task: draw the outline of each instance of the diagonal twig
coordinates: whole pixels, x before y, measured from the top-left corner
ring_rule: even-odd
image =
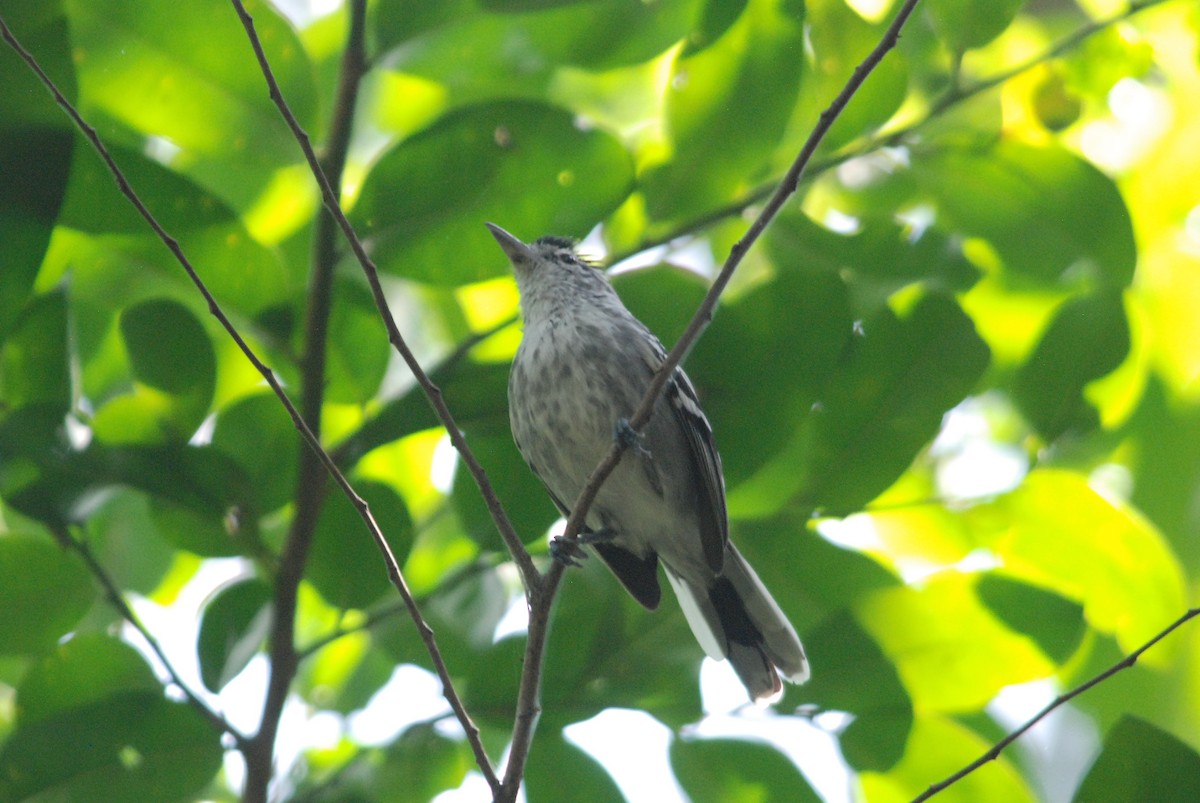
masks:
[[[1057,697],[1019,727],[1003,738],[977,759],[942,781],[929,786],[924,792],[913,799],[911,803],[922,803],[988,763],[998,758],[1001,752],[1054,710],[1116,674],[1133,666],[1142,654],[1187,622],[1200,614],[1200,607],[1189,610],[1144,644],[1127,656],[1082,684]]]
[[[656,402],[670,377],[711,320],[718,299],[747,252],[795,191],[805,169],[824,136],[869,75],[898,41],[900,32],[920,0],[906,0],[900,8],[879,43],[857,67],[841,91],[823,112],[804,145],[765,206],[742,237],[733,247],[721,270],[689,324],[654,377],[628,424],[636,431],[642,429],[650,419]],[[515,799],[540,713],[541,672],[552,601],[564,572],[564,564],[555,561],[548,570],[537,595],[532,598],[523,673],[519,690],[518,706],[508,764],[504,778],[504,802]],[[621,440],[615,440],[609,452],[593,472],[573,505],[563,535],[566,539],[576,539],[600,488],[622,457],[625,447]]]
[[[300,583],[303,578],[322,507],[326,498],[326,475],[319,459],[312,450],[301,450],[297,456],[297,478],[293,495],[294,513],[280,553],[273,591],[273,612],[268,640],[270,671],[258,731],[243,751],[246,762],[246,779],[243,786],[243,800],[248,803],[265,802],[274,773],[275,742],[283,712],[300,660],[296,644],[296,616]],[[337,260],[336,229],[328,214],[319,214],[314,223],[311,277],[307,289],[300,369],[299,410],[318,441],[321,437],[322,413],[325,397],[328,330],[333,301],[333,280]],[[366,63],[366,0],[352,0],[348,9],[349,25],[341,62],[324,164],[335,186],[339,186],[349,146],[353,115]]]
[[[419,621],[418,629],[444,686],[444,693],[478,755],[482,753],[486,763],[479,768],[486,775],[491,768],[479,738],[478,729],[471,720],[455,690],[431,629],[423,620],[391,550],[366,502],[357,493],[312,432],[286,393],[272,369],[261,360],[232,323],[199,275],[177,240],[164,229],[135,191],[93,127],[82,116],[0,17],[0,35],[35,74],[102,159],[121,192],[182,267],[207,304],[209,311],[280,400],[305,442],[315,453],[364,521],[387,563],[389,579],[404,599],[414,620]]]
[[[106,569],[96,557],[91,547],[84,538],[72,535],[66,527],[54,526],[52,530],[55,539],[63,546],[79,555],[92,575],[102,588],[110,603],[124,620],[137,631],[166,671],[173,685],[179,688],[190,705],[195,709],[218,730],[231,735],[239,749],[250,741],[248,737],[235,728],[220,712],[213,708],[185,683],[167,656],[159,641],[140,619],[126,600],[121,590]]]
[[[1088,22],[1050,45],[1042,52],[1015,66],[984,78],[957,86],[937,99],[922,118],[897,128],[886,129],[851,145],[810,165],[806,175],[820,174],[854,159],[883,148],[895,145],[950,109],[997,87],[1020,75],[1068,52],[1089,38],[1127,20],[1144,11],[1175,0],[1134,0],[1123,10],[1103,19]],[[633,250],[614,255],[613,262],[619,262],[645,250],[668,244],[677,239],[694,234],[720,221],[743,214],[749,208],[771,196],[777,185],[773,183],[766,183],[748,192],[744,197],[692,219],[665,233],[640,242]]]
[[[515,561],[527,589],[535,588],[540,582],[540,575],[523,543],[508,517],[484,469],[472,452],[443,397],[441,390],[429,377],[405,341],[392,315],[379,279],[378,270],[338,203],[337,195],[324,172],[307,133],[293,114],[284,97],[271,68],[251,17],[241,0],[231,0],[247,34],[269,89],[269,94],[301,148],[320,189],[325,207],[334,218],[366,276],[377,308],[386,326],[390,343],[401,357],[425,393],[429,402],[478,487],[493,520]]]

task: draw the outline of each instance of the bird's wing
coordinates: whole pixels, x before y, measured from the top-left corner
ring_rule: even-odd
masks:
[[[711,427],[700,406],[695,389],[685,372],[677,367],[664,389],[663,398],[671,410],[690,448],[698,486],[698,509],[701,539],[707,562],[714,572],[720,573],[724,560],[725,548],[728,541],[728,525],[722,465]],[[660,342],[647,330],[647,348],[643,355],[652,372],[657,372],[666,359],[666,352]]]

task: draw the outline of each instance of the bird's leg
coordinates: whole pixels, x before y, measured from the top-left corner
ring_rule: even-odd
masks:
[[[608,527],[593,531],[589,530],[583,532],[575,539],[569,540],[560,535],[552,537],[549,547],[550,554],[553,559],[567,566],[580,566],[582,560],[588,557],[582,546],[600,543],[607,543],[615,538],[616,532]]]
[[[628,418],[622,417],[616,423],[614,431],[614,439],[641,457],[648,459],[652,459],[652,454],[644,445],[644,435],[633,428],[630,424]]]

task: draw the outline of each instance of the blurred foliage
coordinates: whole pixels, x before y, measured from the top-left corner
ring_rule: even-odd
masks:
[[[1017,683],[1049,695],[1072,687],[1146,641],[1191,605],[1200,575],[1200,217],[1200,14],[1191,2],[1163,0],[1042,59],[1053,42],[1125,8],[1115,1],[927,0],[831,132],[799,193],[749,256],[687,362],[723,449],[733,533],[806,640],[815,677],[787,693],[772,719],[835,739],[858,800],[906,801],[980,755],[1003,731],[988,704]],[[233,799],[220,733],[172,691],[109,606],[93,569],[65,539],[85,540],[105,576],[147,612],[200,593],[198,624],[148,624],[207,701],[260,708],[235,681],[263,655],[302,446],[281,407],[215,324],[179,266],[121,197],[101,163],[11,50],[0,47],[0,608],[0,801]],[[471,350],[458,345],[517,314],[505,261],[482,225],[489,219],[528,239],[550,233],[585,238],[593,254],[639,258],[614,281],[631,308],[670,344],[681,333],[713,273],[834,94],[878,39],[898,2],[858,0],[378,0],[369,5],[369,66],[355,113],[345,188],[351,217],[380,266],[403,333],[432,372],[523,537],[537,555],[557,515],[508,438],[505,385],[517,327],[508,324]],[[108,144],[139,195],[182,246],[237,327],[293,391],[300,383],[316,185],[271,101],[233,9],[221,0],[0,0],[0,14]],[[423,605],[463,699],[496,759],[504,752],[514,711],[524,633],[498,627],[520,589],[470,477],[448,464],[435,417],[393,356],[357,269],[345,258],[334,279],[323,418],[331,451],[368,501]],[[672,601],[650,614],[595,564],[567,576],[547,651],[542,721],[527,770],[528,800],[609,800],[621,794],[606,767],[563,734],[610,707],[642,710],[674,731],[668,765],[692,800],[816,800],[828,768],[767,738],[763,717],[742,717],[754,742],[704,735],[698,649]],[[1147,652],[1135,666],[1077,699],[1040,761],[1015,748],[939,796],[946,801],[1186,799],[1200,778],[1200,632],[1190,625]],[[327,488],[296,614],[302,661],[292,694],[310,714],[343,717],[368,706],[399,664],[430,665],[356,513]],[[306,800],[427,800],[464,782],[474,761],[436,699],[409,699],[421,714],[385,744],[356,742],[352,730],[283,761],[289,791]],[[317,144],[329,130],[347,10],[317,18],[260,0],[248,4],[286,99]],[[215,583],[205,567],[237,567]]]

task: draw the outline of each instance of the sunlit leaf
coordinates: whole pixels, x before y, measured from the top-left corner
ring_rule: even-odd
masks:
[[[984,607],[973,588],[973,577],[950,572],[937,575],[917,588],[901,587],[879,591],[858,605],[856,611],[865,628],[896,663],[896,667],[918,711],[969,711],[983,706],[1004,686],[1049,676],[1055,667],[1029,639],[1011,632]]]
[[[922,190],[937,204],[939,215],[964,234],[983,238],[998,252],[1006,270],[1017,276],[1046,283],[1062,282],[1081,274],[1103,287],[1123,287],[1130,282],[1136,260],[1136,248],[1128,210],[1114,182],[1090,163],[1059,147],[1036,147],[1004,138],[987,147],[951,146],[915,157],[912,172]]]
[[[1123,649],[1134,649],[1176,617],[1186,607],[1183,569],[1160,534],[1137,512],[1099,495],[1081,475],[1066,470],[1040,469],[1031,473],[1019,488],[971,515],[981,525],[979,533],[984,543],[999,557],[1008,573],[1082,603],[1088,624],[1104,632],[1115,634]],[[1143,658],[1152,663],[1166,660],[1166,653],[1158,652]]]
[[[977,3],[970,0],[931,0],[923,6],[939,36],[952,51],[959,52],[986,44],[1000,34],[1012,21],[1018,11],[1024,4],[1024,0],[992,0],[986,3]]]
[[[82,96],[88,105],[140,135],[156,138],[179,150],[172,162],[240,208],[250,203],[264,187],[273,170],[301,160],[299,149],[270,98],[245,33],[231,7],[219,0],[167,4],[146,0],[67,0]],[[317,97],[311,67],[294,30],[269,3],[252,0],[246,3],[282,91],[294,114],[311,133],[316,134]]]
[[[436,284],[460,284],[504,274],[510,266],[483,223],[495,221],[526,241],[548,234],[583,236],[597,219],[619,206],[631,187],[632,169],[628,154],[610,134],[578,125],[566,111],[533,103],[496,103],[465,108],[385,153],[370,171],[353,214],[380,268],[406,277]]]
[[[905,755],[901,762],[886,773],[863,773],[860,778],[865,798],[875,803],[906,803],[938,782],[957,772],[988,750],[991,744],[953,720],[927,714],[916,718]],[[1031,803],[1038,799],[1006,756],[1002,755],[940,793],[937,800],[951,803]]]
[[[673,67],[670,88],[666,97],[666,122],[673,152],[671,161],[656,166],[641,178],[649,212],[652,218],[677,220],[700,211],[700,203],[711,204],[745,195],[760,179],[767,158],[782,134],[798,91],[804,51],[802,8],[775,0],[750,0],[740,18],[716,42],[701,51],[679,57]]]

